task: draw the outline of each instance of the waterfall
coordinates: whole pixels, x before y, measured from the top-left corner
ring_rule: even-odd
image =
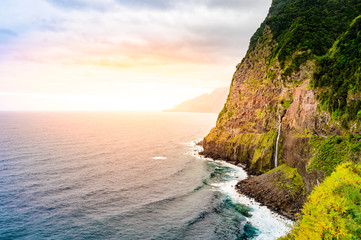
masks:
[[[282,118],[281,120],[278,131],[277,138],[276,137],[275,151],[274,162],[275,168],[277,167],[278,163],[278,148],[279,140],[281,132],[282,122]]]

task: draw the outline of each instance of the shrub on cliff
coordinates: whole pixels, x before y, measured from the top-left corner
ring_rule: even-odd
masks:
[[[262,42],[266,28],[272,31],[273,39],[277,43],[273,49],[269,59],[270,65],[277,58],[283,70],[282,79],[285,80],[295,72],[300,71],[300,66],[310,60],[316,60],[318,68],[311,83],[312,87],[320,90],[317,96],[323,108],[332,114],[332,118],[341,120],[343,127],[349,128],[349,122],[354,120],[361,121],[361,70],[360,65],[361,55],[359,50],[361,46],[361,37],[360,33],[361,25],[361,2],[357,0],[347,0],[343,1],[337,0],[273,0],[268,16],[251,39],[248,54],[254,50],[258,42]]]
[[[318,98],[321,102],[324,109],[330,111],[333,115],[334,119],[342,118],[347,123],[348,121],[356,119],[361,120],[361,98],[358,96],[361,91],[361,68],[360,64],[361,60],[361,37],[360,33],[361,29],[361,14],[359,17],[355,18],[346,33],[341,36],[331,49],[328,56],[325,56],[319,59],[319,65],[317,70],[311,83],[312,86],[319,89],[321,93]]]
[[[316,137],[312,137],[310,140],[310,145],[313,152],[313,156],[309,166],[306,168],[309,170],[317,169],[322,171],[328,176],[335,170],[336,166],[343,162],[351,161],[356,163],[360,161],[361,151],[361,135],[349,135],[348,137],[334,136],[329,136],[328,138]]]
[[[290,60],[296,64],[295,70],[308,59],[305,55],[301,59],[290,59],[296,52],[308,52],[308,58],[313,55],[316,56],[321,56],[327,53],[329,49],[340,34],[346,31],[353,19],[359,15],[361,11],[361,2],[358,0],[348,0],[344,1],[334,0],[273,0],[268,16],[264,22],[252,37],[250,43],[249,51],[253,50],[257,42],[262,38],[262,34],[266,26],[269,26],[278,45],[273,50],[273,57],[277,57],[283,67],[285,67],[285,61]]]
[[[323,239],[361,239],[361,166],[353,163],[343,163],[336,168],[336,171],[326,178],[324,182],[314,189],[302,211],[302,215],[298,222],[293,229],[287,236],[280,238],[281,240],[290,239],[298,240],[305,239],[310,239],[314,240]]]

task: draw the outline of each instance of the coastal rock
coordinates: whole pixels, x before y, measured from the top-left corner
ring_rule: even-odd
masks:
[[[267,206],[273,210],[291,219],[295,220],[299,211],[305,200],[305,189],[301,178],[296,169],[288,167],[287,165],[283,165],[269,172],[259,176],[254,176],[239,182],[236,186],[237,191],[241,194],[246,195]]]

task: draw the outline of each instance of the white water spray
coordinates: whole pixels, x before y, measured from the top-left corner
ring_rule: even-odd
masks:
[[[233,203],[244,205],[249,207],[252,209],[250,212],[252,216],[245,218],[248,222],[259,230],[259,235],[252,238],[255,240],[273,239],[277,239],[285,234],[290,231],[293,225],[292,221],[271,211],[267,207],[262,205],[254,200],[243,195],[238,193],[235,186],[239,181],[247,178],[248,176],[244,169],[240,166],[236,166],[227,162],[214,160],[202,156],[198,154],[203,151],[203,147],[195,144],[200,141],[194,141],[190,143],[194,150],[188,153],[196,157],[208,161],[214,161],[224,166],[234,169],[234,171],[229,172],[228,175],[232,179],[215,183],[210,184],[216,191],[218,190],[230,197]]]
[[[282,118],[279,126],[277,137],[276,139],[275,152],[274,162],[275,168],[276,168],[278,164],[278,148],[279,140],[281,132],[282,122]]]

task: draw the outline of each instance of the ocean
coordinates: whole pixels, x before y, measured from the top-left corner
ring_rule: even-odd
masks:
[[[176,239],[275,239],[290,230],[293,222],[274,213],[250,199],[235,192],[234,186],[239,180],[247,177],[246,172],[240,167],[221,161],[215,161],[199,156],[200,146],[194,144],[206,135],[216,122],[217,114],[142,112],[0,112],[0,239]]]

